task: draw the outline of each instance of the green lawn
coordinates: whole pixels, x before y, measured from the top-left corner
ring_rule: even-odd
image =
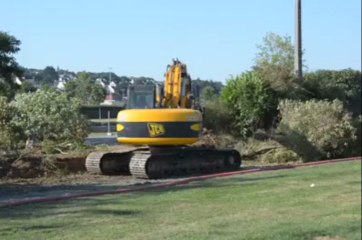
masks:
[[[116,195],[60,202],[55,204],[39,204],[7,209],[0,209],[0,239],[206,239],[319,239],[323,236],[330,237],[321,239],[361,239],[361,161],[349,162],[288,170],[255,174],[215,180],[209,180],[164,190],[122,195]],[[315,187],[310,187],[313,182]]]

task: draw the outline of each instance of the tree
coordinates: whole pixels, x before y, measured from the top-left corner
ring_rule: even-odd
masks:
[[[49,66],[47,66],[43,71],[36,75],[35,80],[39,83],[43,85],[53,86],[56,80],[58,80],[59,77],[58,74],[54,68],[55,67]]]
[[[36,89],[30,82],[24,81],[20,86],[18,91],[16,92],[18,93],[22,93],[35,92],[36,90]]]
[[[23,130],[25,136],[29,139],[37,140],[43,142],[51,141],[52,142],[59,143],[59,147],[63,143],[79,143],[83,142],[88,133],[87,130],[86,120],[81,116],[79,111],[80,107],[80,102],[76,99],[68,99],[67,95],[53,89],[47,90],[40,90],[34,93],[29,93],[17,94],[14,99],[10,104],[10,106],[16,109],[19,114],[18,114],[13,118],[12,123]]]
[[[23,136],[22,134],[23,132],[20,128],[16,127],[13,121],[12,121],[17,112],[15,108],[9,105],[6,98],[0,96],[0,149],[9,150],[16,149],[20,144],[21,146],[21,140]]]
[[[331,101],[338,99],[344,103],[348,110],[352,111],[355,116],[361,115],[361,87],[362,83],[361,76],[362,76],[360,71],[349,69],[345,69],[340,71],[330,70],[320,70],[313,72],[305,74],[303,83],[303,87],[308,90],[310,98],[321,99],[327,99]]]
[[[92,79],[90,74],[85,72],[83,72],[78,75],[78,78],[72,81],[67,82],[65,85],[64,90],[68,97],[72,98],[76,98],[80,100],[80,102],[84,105],[91,105],[98,104],[103,101],[106,95],[106,91],[100,84],[96,83],[94,79]]]
[[[215,89],[214,88],[210,86],[208,86],[204,87],[201,91],[201,99],[203,102],[212,100],[212,99],[216,97]]]
[[[258,46],[259,51],[255,59],[255,64],[254,69],[259,73],[262,78],[270,83],[271,87],[279,93],[283,97],[289,96],[287,97],[293,96],[296,89],[298,89],[298,84],[297,80],[294,76],[294,47],[291,42],[291,38],[288,36],[282,37],[274,33],[268,33],[263,39],[263,44]]]
[[[15,92],[18,87],[14,81],[15,76],[20,77],[22,73],[22,71],[20,67],[16,61],[13,55],[19,51],[21,42],[13,36],[8,34],[5,32],[0,31],[0,95],[6,96],[7,98],[11,98],[14,96]]]
[[[202,80],[199,78],[193,80],[193,85],[198,87],[198,88],[202,90],[203,89],[208,86],[212,87],[214,90],[216,94],[218,94],[220,93],[222,88],[223,88],[223,84],[221,82],[209,80]]]
[[[276,110],[277,100],[275,92],[271,89],[269,84],[260,77],[258,73],[254,72],[248,72],[238,76],[234,77],[228,80],[226,85],[222,91],[221,96],[222,100],[230,111],[233,117],[234,125],[237,134],[244,138],[249,136],[253,131],[257,127],[265,124],[269,116]]]
[[[203,116],[204,114],[203,122],[203,126],[208,129],[210,129],[215,133],[230,133],[235,132],[233,128],[233,122],[234,118],[230,111],[220,99],[220,97],[216,97],[211,100],[205,101],[203,104]]]

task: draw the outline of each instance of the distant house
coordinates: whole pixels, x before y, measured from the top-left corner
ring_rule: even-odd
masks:
[[[105,80],[106,79],[101,78],[97,78],[96,81],[97,84],[100,84],[104,89],[106,86],[105,82],[104,84]]]
[[[61,80],[59,80],[56,86],[56,88],[61,89],[59,90],[64,90],[66,82]]]
[[[55,83],[55,87],[62,90],[64,89],[66,83],[68,82],[76,79],[76,75],[72,73],[64,72],[66,73],[59,74],[59,78],[58,79]]]

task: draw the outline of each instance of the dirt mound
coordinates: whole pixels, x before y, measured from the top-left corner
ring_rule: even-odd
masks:
[[[44,169],[42,165],[42,158],[40,157],[29,157],[22,159],[17,159],[11,164],[8,172],[5,177],[14,178],[31,178],[38,177],[44,175]]]
[[[1,150],[0,155],[0,178],[6,176],[8,172],[11,167],[12,162],[16,160],[18,158],[19,154],[20,153],[14,152],[2,152]]]
[[[80,172],[85,171],[85,159],[88,154],[90,150],[83,150],[85,151],[72,152],[63,154],[59,154],[47,155],[39,151],[25,152],[20,152],[9,154],[10,153],[0,155],[0,178],[34,178],[43,176],[47,176],[57,174],[63,175],[69,173]]]

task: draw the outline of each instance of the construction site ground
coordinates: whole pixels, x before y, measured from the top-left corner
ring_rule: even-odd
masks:
[[[156,180],[135,179],[131,176],[107,176],[90,174],[86,172],[66,175],[47,176],[45,177],[30,178],[26,179],[22,178],[0,179],[0,203],[11,200],[49,196],[71,194],[101,191],[114,190],[121,187],[124,188],[137,185],[142,185],[167,181],[166,179]]]
[[[49,196],[52,195],[58,195],[82,193],[102,190],[103,191],[135,186],[169,181],[170,179],[151,180],[137,179],[130,176],[111,176],[91,174],[86,172],[85,165],[85,157],[92,151],[108,151],[124,149],[128,149],[130,146],[110,144],[102,138],[91,138],[87,140],[90,145],[97,145],[96,147],[72,152],[55,154],[47,156],[37,150],[32,151],[19,154],[7,164],[2,161],[5,157],[0,154],[0,204],[5,201],[28,198]],[[207,136],[197,144],[217,144],[213,137]],[[254,163],[249,161],[243,163],[249,165]],[[113,139],[112,141],[116,142],[115,137],[106,139]],[[48,160],[43,158],[48,157]]]

